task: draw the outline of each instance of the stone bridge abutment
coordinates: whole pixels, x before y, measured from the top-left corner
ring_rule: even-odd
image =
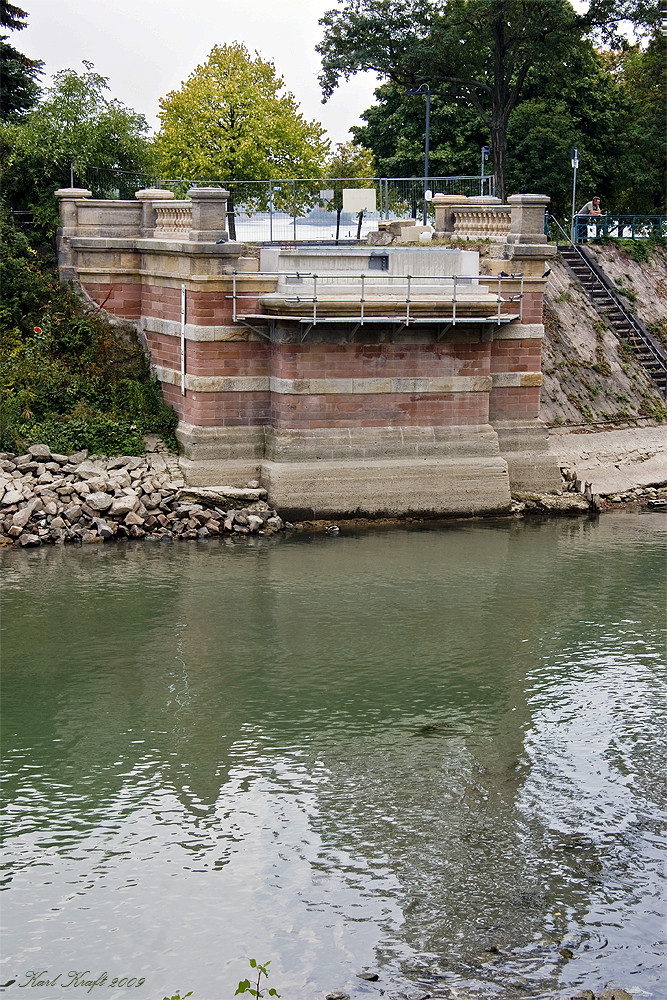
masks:
[[[276,506],[298,517],[462,515],[509,511],[511,489],[552,490],[560,487],[560,473],[538,416],[541,379],[542,304],[546,258],[553,252],[544,239],[545,196],[515,195],[506,206],[472,198],[473,204],[436,203],[436,228],[454,239],[454,245],[339,247],[246,248],[229,240],[225,225],[227,192],[219,188],[193,188],[182,201],[159,189],[138,191],[134,201],[95,200],[83,189],[59,189],[62,227],[58,244],[61,277],[74,281],[99,307],[136,325],[166,399],[178,414],[182,469],[192,486],[239,485],[258,478]],[[464,238],[480,239],[479,228],[486,231],[483,257]]]

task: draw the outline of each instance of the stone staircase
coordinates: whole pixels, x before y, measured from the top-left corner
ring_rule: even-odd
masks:
[[[630,346],[637,359],[645,368],[662,396],[667,398],[667,353],[664,348],[636,319],[628,313],[620,302],[613,288],[613,284],[584,247],[575,247],[571,245],[559,249],[562,258],[569,270],[581,283],[595,309],[624,342]]]

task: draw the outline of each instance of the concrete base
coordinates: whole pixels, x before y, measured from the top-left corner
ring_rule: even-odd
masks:
[[[179,459],[179,467],[188,486],[203,488],[211,488],[221,483],[228,484],[238,488],[244,487],[249,481],[260,481],[260,464],[242,460],[212,459],[201,461],[194,461],[181,455]]]
[[[205,487],[222,482],[241,487],[256,478],[267,492],[270,503],[291,519],[309,519],[362,516],[465,516],[509,512],[511,500],[507,463],[500,454],[495,429],[487,424],[477,426],[392,428],[358,428],[301,430],[268,428],[197,428],[180,425],[178,435],[184,453],[179,464],[189,486]]]
[[[194,464],[225,461],[245,463],[250,466],[257,466],[265,450],[265,430],[264,426],[214,427],[200,427],[180,422],[176,431],[176,435],[180,451],[184,459]]]
[[[507,421],[491,425],[446,427],[356,428],[297,430],[266,427],[200,428],[180,424],[177,434],[182,451],[180,466],[188,485],[202,487],[222,482],[240,487],[259,479],[272,504],[291,518],[324,518],[350,516],[471,515],[506,512],[510,505],[510,491],[555,492],[561,488],[559,462],[549,448],[547,427],[538,420],[525,422]]]
[[[493,425],[498,437],[500,453],[507,463],[510,483],[512,491],[555,492],[561,489],[562,485],[559,463],[549,449],[549,436],[548,427],[538,420],[528,422],[508,421],[495,421]]]
[[[289,519],[319,519],[356,516],[377,517],[471,515],[510,512],[510,494],[506,463],[501,458],[484,459],[369,461],[282,463],[262,462],[261,480],[274,506]]]

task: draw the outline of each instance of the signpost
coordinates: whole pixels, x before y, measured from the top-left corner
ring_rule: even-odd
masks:
[[[576,188],[577,170],[579,162],[578,148],[572,148],[570,151],[571,164],[573,168],[573,182],[572,211],[571,238],[572,243],[576,243]]]

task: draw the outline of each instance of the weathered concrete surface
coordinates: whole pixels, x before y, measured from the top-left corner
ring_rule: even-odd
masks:
[[[410,515],[425,516],[448,515],[467,516],[510,512],[511,503],[506,463],[498,455],[471,459],[406,461],[274,463],[262,463],[262,481],[272,501],[288,519],[320,519],[345,516],[396,517]]]
[[[551,428],[549,445],[551,453],[557,457],[561,465],[575,469],[580,480],[591,482],[593,493],[604,495],[620,492],[639,486],[658,485],[667,482],[667,428],[663,426],[648,426],[583,432],[579,433],[562,428]]]

